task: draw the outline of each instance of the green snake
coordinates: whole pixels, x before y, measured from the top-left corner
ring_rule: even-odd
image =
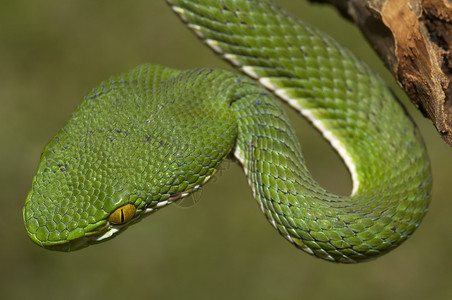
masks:
[[[235,159],[242,166],[260,208],[273,227],[293,245],[317,257],[336,262],[350,263],[364,261],[386,253],[407,239],[419,225],[428,208],[432,182],[429,161],[423,141],[416,126],[382,80],[350,52],[325,34],[265,0],[167,0],[170,7],[197,36],[223,58],[251,78],[225,71],[212,69],[176,70],[157,65],[145,64],[106,80],[85,97],[70,119],[44,149],[23,210],[23,217],[28,235],[38,245],[52,250],[70,251],[110,239],[143,217],[195,191],[213,176],[221,161],[227,158]],[[314,180],[306,166],[297,137],[277,98],[286,102],[310,121],[336,149],[350,171],[353,183],[351,196],[338,196],[327,191]]]

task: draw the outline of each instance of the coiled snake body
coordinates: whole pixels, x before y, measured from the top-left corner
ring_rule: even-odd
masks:
[[[415,125],[381,80],[349,52],[323,33],[282,11],[269,1],[261,0],[168,0],[171,7],[198,36],[217,53],[252,79],[221,70],[201,69],[181,71],[150,64],[139,66],[104,82],[87,96],[67,123],[45,148],[23,212],[27,233],[33,241],[45,248],[68,251],[109,239],[146,215],[192,192],[211,178],[219,164],[226,156],[233,155],[243,167],[260,208],[279,233],[297,247],[318,257],[337,262],[358,262],[386,253],[404,241],[418,226],[426,211],[431,194],[431,178],[429,162],[423,142]],[[285,101],[313,123],[338,152],[350,170],[353,182],[352,196],[345,197],[329,193],[314,180],[305,165],[295,133],[274,95]]]

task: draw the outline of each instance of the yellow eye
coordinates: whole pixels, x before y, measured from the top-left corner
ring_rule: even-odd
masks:
[[[123,224],[131,220],[134,215],[135,215],[136,207],[132,204],[127,204],[118,208],[110,214],[109,218],[109,222],[113,224]]]

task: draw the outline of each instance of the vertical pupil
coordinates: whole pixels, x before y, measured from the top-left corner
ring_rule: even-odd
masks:
[[[119,210],[121,211],[121,223],[125,222],[124,221],[124,210],[123,209]]]

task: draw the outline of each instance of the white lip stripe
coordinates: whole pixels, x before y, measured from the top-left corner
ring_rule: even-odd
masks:
[[[97,237],[96,238],[95,240],[99,241],[110,237],[115,234],[115,233],[119,231],[119,229],[115,227],[111,227],[110,230],[109,230],[102,235]]]

